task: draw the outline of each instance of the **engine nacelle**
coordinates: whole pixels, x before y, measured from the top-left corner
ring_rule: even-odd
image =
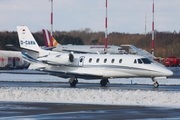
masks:
[[[61,53],[57,54],[51,54],[47,56],[37,59],[40,60],[44,62],[49,64],[60,65],[67,65],[71,64],[74,60],[74,55],[71,53]]]

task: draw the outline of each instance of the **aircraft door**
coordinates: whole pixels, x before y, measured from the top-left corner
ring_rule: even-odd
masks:
[[[79,66],[82,67],[84,63],[84,58],[86,57],[82,56],[79,58]]]

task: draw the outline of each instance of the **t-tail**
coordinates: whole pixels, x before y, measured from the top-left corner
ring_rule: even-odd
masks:
[[[50,32],[48,30],[42,29],[42,34],[43,32],[44,40],[47,48],[48,47],[55,47],[59,44],[55,39],[53,36],[51,36]]]
[[[44,29],[42,29],[42,33],[43,33],[44,40],[46,47],[52,47],[53,46],[52,42],[51,38],[52,40],[52,38],[49,31]]]
[[[17,29],[19,41],[20,47],[23,48],[26,53],[30,56],[36,59],[39,57],[41,57],[45,55],[47,55],[51,53],[55,53],[53,51],[49,51],[41,49],[34,38],[27,26],[17,26]]]

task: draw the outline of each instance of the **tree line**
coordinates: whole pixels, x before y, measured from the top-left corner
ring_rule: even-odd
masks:
[[[53,34],[54,38],[61,44],[66,45],[66,44],[83,45],[103,45],[104,43],[104,39],[105,35],[104,31],[96,32],[91,31],[91,29],[87,28],[86,29],[69,31],[54,31]],[[180,57],[180,31],[179,33],[175,32],[163,32],[155,31],[155,41],[154,39],[155,47],[155,56],[163,57],[167,57],[172,56]],[[126,33],[112,32],[108,34],[108,44],[111,45],[116,45],[118,46],[124,44],[132,44],[139,48],[147,50],[149,52],[151,52],[151,47],[152,37],[151,32],[150,32],[145,35],[146,34],[134,34]],[[7,49],[4,45],[11,44],[12,44],[16,46],[19,46],[18,35],[17,37],[17,32],[12,31],[12,32],[7,31],[3,31],[1,32],[0,33],[0,49]],[[45,46],[44,38],[43,37],[42,32],[36,32],[32,34],[37,41],[37,43],[41,46]]]

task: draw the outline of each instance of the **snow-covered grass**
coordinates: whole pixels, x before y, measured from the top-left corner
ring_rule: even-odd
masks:
[[[80,88],[51,88],[45,87],[47,88],[33,87],[1,87],[0,90],[0,101],[15,101],[38,102],[45,102],[68,103],[76,103],[91,104],[95,104],[128,105],[132,105],[151,106],[172,107],[176,107],[180,108],[180,91],[162,91],[140,90],[133,90],[111,89],[102,89]],[[68,79],[59,78],[54,76],[44,75],[38,75],[12,74],[0,74],[0,81],[12,81],[45,82],[67,82],[68,85]],[[133,78],[125,79],[121,78],[123,79],[112,79],[111,78],[110,83],[119,84],[152,84],[152,82],[150,78]],[[170,85],[180,85],[180,80],[178,79],[164,79],[157,81],[161,84]],[[88,83],[99,83],[100,80],[87,80],[79,79],[79,82]]]
[[[16,101],[37,102],[45,102],[66,103],[75,103],[92,104],[121,105],[133,105],[148,106],[169,107],[173,107],[180,108],[180,92],[174,91],[155,91],[135,90],[131,90],[111,89],[104,89],[76,88],[72,89],[66,88],[53,88],[23,87],[3,87],[5,88],[0,88],[0,101]]]

